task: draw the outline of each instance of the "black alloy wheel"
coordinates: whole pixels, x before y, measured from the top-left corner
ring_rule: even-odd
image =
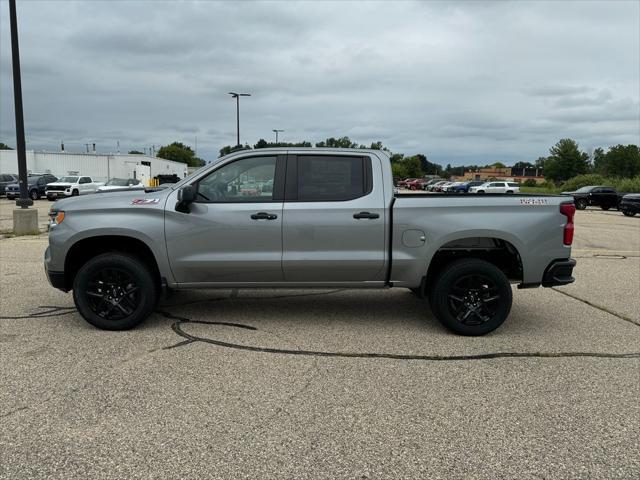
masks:
[[[575,202],[576,209],[581,210],[585,210],[587,206],[587,204],[586,200],[582,199],[580,199]]]
[[[40,195],[37,189],[36,189],[29,191],[29,197],[33,200],[38,200],[40,197]]]
[[[622,212],[625,216],[632,217],[636,215],[636,212],[634,211],[627,210],[623,210],[623,212]]]
[[[125,330],[135,327],[151,314],[155,307],[158,296],[158,285],[148,266],[138,258],[116,252],[95,256],[82,266],[75,277],[73,285],[73,293],[75,304],[83,318],[96,327],[108,330]]]
[[[505,321],[511,308],[512,300],[512,291],[509,281],[502,271],[492,264],[484,260],[468,258],[453,262],[445,267],[436,281],[430,294],[431,306],[436,317],[450,330],[458,334],[472,336],[483,335],[496,329]]]
[[[77,190],[73,190],[72,192],[72,196],[79,196],[79,191]]]

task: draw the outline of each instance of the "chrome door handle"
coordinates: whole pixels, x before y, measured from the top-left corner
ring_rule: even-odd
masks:
[[[262,220],[260,219],[267,220],[272,220],[277,219],[277,215],[273,214],[270,214],[266,212],[258,212],[260,213],[253,214],[251,215],[251,219],[258,220]]]

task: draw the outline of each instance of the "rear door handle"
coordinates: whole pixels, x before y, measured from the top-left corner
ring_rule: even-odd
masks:
[[[353,218],[358,219],[375,219],[379,218],[379,214],[375,213],[365,212],[361,212],[353,215]]]
[[[274,214],[270,214],[266,212],[260,212],[251,215],[251,219],[258,220],[273,220],[277,219],[277,215]]]

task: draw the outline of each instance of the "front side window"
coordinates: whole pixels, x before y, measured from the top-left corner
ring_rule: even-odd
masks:
[[[276,167],[276,156],[253,157],[240,160],[227,164],[216,170],[198,182],[197,187],[197,202],[203,202],[227,203],[244,202],[268,202],[273,201],[273,190]]]
[[[354,199],[366,195],[370,189],[370,175],[365,175],[367,162],[370,170],[370,159],[365,157],[319,156],[299,156],[298,161],[298,201],[342,201]]]

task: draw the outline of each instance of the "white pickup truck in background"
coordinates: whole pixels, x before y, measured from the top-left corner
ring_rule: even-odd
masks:
[[[47,184],[45,192],[48,199],[51,201],[57,200],[59,198],[75,196],[96,193],[99,187],[103,185],[103,183],[94,182],[92,178],[88,176],[64,176],[56,182]]]

